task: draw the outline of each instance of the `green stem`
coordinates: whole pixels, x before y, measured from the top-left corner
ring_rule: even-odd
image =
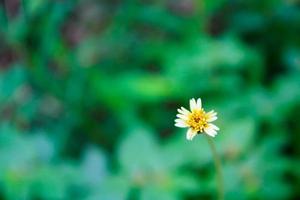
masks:
[[[213,155],[214,160],[214,164],[217,172],[218,190],[218,199],[220,200],[224,200],[224,187],[223,180],[222,169],[220,157],[218,155],[213,141],[211,137],[206,135],[205,136],[208,142]]]

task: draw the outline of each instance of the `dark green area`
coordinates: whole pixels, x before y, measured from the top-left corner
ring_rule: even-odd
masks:
[[[185,139],[185,130],[174,127],[176,111],[180,106],[188,107],[188,99],[202,97],[204,109],[217,111],[219,119],[215,122],[221,129],[214,140],[223,162],[226,200],[287,199],[295,200],[300,198],[300,120],[300,3],[296,0],[202,0],[123,0],[54,1],[46,0],[10,0],[0,4],[0,199],[17,200],[65,199],[114,200],[132,200],[215,199],[217,191],[216,184],[216,174],[208,144],[202,134],[190,142]]]

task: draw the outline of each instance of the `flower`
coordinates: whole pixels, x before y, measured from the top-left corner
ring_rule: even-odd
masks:
[[[180,112],[176,115],[177,119],[175,119],[175,126],[182,128],[188,128],[188,130],[186,136],[187,140],[192,140],[194,136],[203,132],[212,137],[215,137],[219,128],[215,125],[211,123],[217,119],[217,113],[213,110],[209,112],[205,112],[203,108],[202,107],[202,103],[200,98],[197,99],[197,102],[193,97],[190,101],[190,111],[182,107],[177,111]]]

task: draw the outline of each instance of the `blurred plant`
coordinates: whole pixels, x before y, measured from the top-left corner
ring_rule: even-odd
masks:
[[[211,169],[214,162],[204,139],[185,141],[181,131],[174,128],[169,119],[174,116],[176,107],[184,103],[187,97],[200,96],[207,100],[207,109],[215,108],[222,117],[217,121],[223,132],[214,140],[223,165],[225,198],[232,200],[265,199],[299,199],[300,193],[299,153],[300,83],[300,26],[300,10],[296,1],[277,0],[261,1],[221,0],[208,1],[184,0],[148,0],[138,1],[98,0],[54,1],[29,0],[23,1],[10,0],[0,4],[0,199],[16,200],[23,199],[146,199],[212,199],[215,193],[215,173]]]

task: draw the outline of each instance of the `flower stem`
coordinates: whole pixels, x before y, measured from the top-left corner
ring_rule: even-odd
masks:
[[[210,137],[210,136],[205,135],[206,138],[208,142],[213,155],[214,160],[214,164],[217,172],[218,190],[218,199],[220,200],[224,200],[224,187],[223,180],[222,169],[220,157],[218,155],[213,141]]]

